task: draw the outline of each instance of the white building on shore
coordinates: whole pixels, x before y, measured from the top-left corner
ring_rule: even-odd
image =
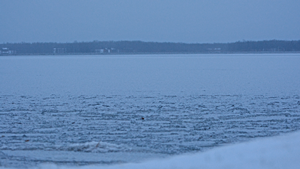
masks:
[[[1,49],[0,50],[0,54],[3,55],[9,55],[14,54],[17,52],[13,50],[11,50],[8,48],[3,48]]]

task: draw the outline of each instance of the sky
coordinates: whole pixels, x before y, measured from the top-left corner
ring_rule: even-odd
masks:
[[[231,42],[249,40],[253,41],[262,40],[300,40],[300,0],[0,0],[0,18],[1,22],[0,31],[0,43],[13,42],[70,42],[95,41],[93,40],[104,41],[137,40],[144,41],[198,43]]]

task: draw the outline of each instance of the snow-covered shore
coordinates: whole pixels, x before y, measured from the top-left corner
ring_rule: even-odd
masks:
[[[72,168],[81,169],[202,169],[242,169],[281,169],[285,168],[292,169],[298,169],[300,165],[300,132],[291,133],[269,138],[261,138],[253,141],[231,145],[220,147],[204,152],[192,154],[181,155],[166,159],[160,159],[147,161],[139,163],[122,164],[109,166],[99,166],[95,165],[93,166],[73,167],[59,166],[51,164],[45,164],[36,168],[41,169],[74,169]]]

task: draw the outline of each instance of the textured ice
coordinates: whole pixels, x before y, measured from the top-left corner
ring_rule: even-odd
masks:
[[[208,151],[189,154],[179,155],[167,158],[160,158],[156,157],[156,159],[139,161],[132,163],[127,163],[108,165],[90,165],[94,162],[104,158],[112,159],[112,154],[105,154],[105,156],[99,156],[99,153],[95,154],[81,154],[76,156],[76,153],[69,154],[64,152],[54,153],[50,151],[48,155],[57,159],[71,160],[84,159],[91,164],[84,167],[49,164],[42,164],[37,167],[32,168],[45,169],[141,169],[139,168],[147,169],[151,169],[155,168],[160,169],[192,169],[196,168],[219,169],[229,168],[232,169],[248,168],[265,169],[281,168],[298,169],[300,164],[300,145],[299,147],[300,136],[300,132],[297,132],[275,137],[262,139],[255,139],[254,141],[232,145],[219,147]],[[6,155],[0,151],[0,158],[2,158]],[[41,152],[33,152],[36,157]],[[16,152],[21,156],[23,152]],[[114,153],[113,155],[115,159],[118,159]],[[130,154],[122,154],[122,156],[126,156]]]
[[[181,155],[165,159],[159,159],[146,161],[138,163],[121,164],[109,166],[92,165],[83,167],[59,167],[55,165],[41,165],[39,169],[112,169],[154,169],[196,169],[200,168],[211,169],[254,169],[272,169],[276,168],[281,169],[287,168],[292,169],[298,169],[300,165],[300,147],[299,143],[300,139],[300,132],[294,133],[282,136],[264,139],[260,139],[250,142],[222,147],[199,153]]]
[[[113,144],[109,143],[102,142],[98,141],[100,142],[89,142],[85,143],[73,144],[65,146],[62,146],[58,148],[59,150],[66,151],[71,151],[88,152],[104,153],[111,152],[126,151],[130,151],[130,149],[126,149],[126,147]]]

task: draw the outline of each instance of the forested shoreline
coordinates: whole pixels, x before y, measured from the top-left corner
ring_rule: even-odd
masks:
[[[79,54],[143,54],[186,53],[249,53],[288,52],[300,52],[300,40],[296,41],[269,40],[267,41],[241,41],[230,43],[182,43],[160,42],[127,41],[101,41],[83,42],[61,43],[47,42],[25,43],[4,43],[0,44],[0,55],[56,55]]]

